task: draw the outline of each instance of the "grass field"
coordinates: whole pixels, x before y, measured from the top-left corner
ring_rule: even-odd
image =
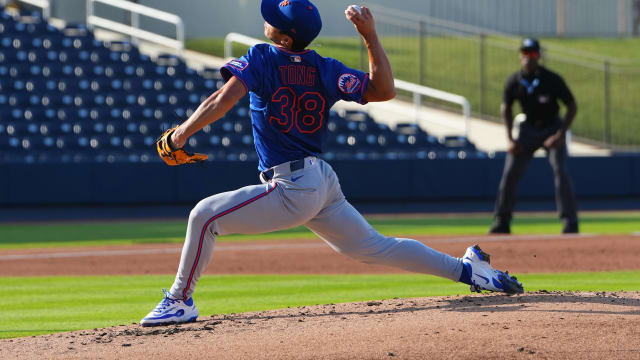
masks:
[[[0,286],[5,294],[0,300],[3,320],[0,324],[0,338],[9,338],[85,329],[99,328],[138,322],[161,298],[160,288],[172,282],[173,276],[161,276],[24,277],[0,278]],[[467,286],[431,276],[417,275],[256,275],[252,276],[203,276],[200,280],[196,301],[202,318],[213,314],[237,313],[299,306],[383,299],[469,294]],[[550,274],[528,274],[519,276],[529,291],[544,289],[551,291],[637,291],[640,287],[640,271],[627,272]]]
[[[489,37],[482,40],[476,36],[428,36],[423,39],[424,60],[418,64],[419,38],[408,36],[386,36],[381,39],[390,59],[396,77],[462,95],[468,98],[472,105],[473,111],[494,117],[498,116],[504,82],[509,75],[518,69],[517,43],[512,39]],[[608,141],[622,145],[640,145],[640,123],[635,121],[639,113],[635,105],[640,91],[640,62],[625,65],[612,62],[605,77],[604,62],[591,58],[569,55],[554,51],[549,51],[545,61],[554,70],[563,76],[576,96],[580,111],[573,126],[574,134],[597,141]],[[548,43],[558,47],[593,53],[600,56],[615,57],[625,59],[640,59],[640,39],[584,39],[542,38],[542,44]],[[362,58],[359,39],[355,36],[347,38],[319,38],[311,46],[324,56],[336,57],[349,66],[366,70],[368,62]],[[219,38],[193,39],[187,41],[187,48],[219,56],[223,56],[223,40]],[[240,56],[246,52],[247,47],[237,44],[234,47],[234,56]],[[608,103],[605,103],[605,81],[609,87]]]
[[[0,338],[7,338],[126,324],[139,321],[161,298],[159,289],[172,283],[174,275],[148,276],[15,277],[0,278],[0,285],[5,295],[0,298],[1,317]],[[202,276],[195,299],[202,315],[256,311],[297,306],[379,299],[467,294],[468,287],[432,276],[416,275],[229,275],[225,276]],[[185,221],[140,221],[117,223],[113,222],[50,224],[0,225],[0,249],[10,249],[80,245],[94,245],[183,242]],[[383,233],[411,236],[446,234],[476,235],[485,233],[490,222],[488,215],[460,216],[390,217],[378,216],[369,218],[370,222]],[[640,271],[621,272],[548,274],[525,274],[518,277],[526,284],[526,290],[640,291]],[[581,213],[583,232],[606,234],[626,234],[640,231],[640,212],[620,212],[616,213]],[[521,214],[512,226],[515,233],[531,234],[560,233],[560,224],[556,217],[548,214]],[[219,241],[237,241],[309,237],[315,236],[301,227],[290,230],[255,236],[222,236]]]
[[[84,223],[34,224],[8,224],[0,225],[0,249],[29,248],[39,247],[131,244],[140,243],[181,243],[184,239],[186,220],[182,220],[155,222],[157,221]],[[462,216],[429,216],[412,218],[376,216],[369,218],[370,223],[381,233],[397,236],[456,235],[470,235],[485,234],[491,223],[491,218],[487,215],[466,215]],[[581,232],[586,233],[609,234],[627,234],[640,231],[640,213],[632,212],[590,213],[586,212],[581,214]],[[514,220],[512,227],[513,234],[552,234],[561,232],[561,222],[552,214],[519,214]],[[259,235],[231,235],[220,237],[218,241],[238,241],[267,239],[312,238],[316,236],[304,227],[298,227],[292,229]]]

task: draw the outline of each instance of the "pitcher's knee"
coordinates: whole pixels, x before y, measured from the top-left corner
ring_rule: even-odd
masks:
[[[209,203],[205,205],[203,201],[201,201],[192,209],[189,215],[189,226],[194,227],[200,227],[205,226],[208,222],[210,227],[212,222],[211,220],[213,216],[213,211]]]

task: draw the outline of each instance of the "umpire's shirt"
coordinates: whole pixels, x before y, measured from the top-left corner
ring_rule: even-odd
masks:
[[[526,117],[526,122],[538,129],[557,124],[559,120],[559,111],[558,98],[566,105],[572,104],[575,100],[571,92],[561,76],[549,70],[542,66],[538,66],[536,72],[532,74],[526,74],[521,70],[510,76],[505,85],[503,96],[503,102],[508,105],[511,106],[515,100],[518,100]]]

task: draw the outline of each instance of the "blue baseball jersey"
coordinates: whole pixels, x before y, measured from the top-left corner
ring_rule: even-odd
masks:
[[[234,75],[242,81],[250,95],[250,105],[254,142],[259,161],[258,170],[262,171],[284,162],[300,159],[309,156],[318,156],[321,151],[327,135],[327,125],[330,108],[339,100],[351,101],[364,104],[363,95],[368,83],[368,74],[348,67],[334,59],[321,56],[312,50],[293,52],[267,44],[259,44],[250,48],[247,54],[240,58],[230,61],[221,68],[221,73],[226,82]]]

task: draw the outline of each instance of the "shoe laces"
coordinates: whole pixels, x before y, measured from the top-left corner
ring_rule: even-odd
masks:
[[[174,304],[180,300],[176,299],[171,298],[169,293],[166,289],[162,289],[165,297],[163,299],[158,305],[155,309],[162,310],[163,310]]]

